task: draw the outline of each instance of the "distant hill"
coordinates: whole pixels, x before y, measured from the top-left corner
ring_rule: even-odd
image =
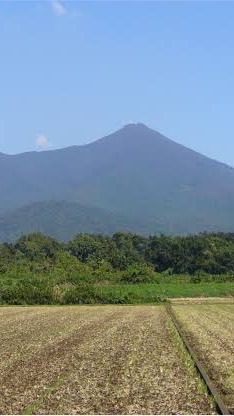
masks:
[[[116,215],[100,209],[81,205],[77,203],[62,201],[47,201],[32,204],[15,210],[0,217],[0,242],[9,242],[17,240],[20,236],[34,232],[40,232],[61,240],[70,240],[75,234],[83,232],[90,233],[112,234],[122,230],[132,232],[138,232],[145,235],[149,231],[146,227],[138,222],[131,219]]]
[[[0,191],[1,195],[0,212],[5,218],[8,212],[37,202],[50,201],[64,201],[77,203],[85,207],[103,210],[111,214],[114,221],[118,222],[117,218],[123,217],[134,222],[150,232],[182,233],[219,230],[234,231],[234,169],[224,164],[208,158],[173,141],[142,124],[129,124],[116,132],[87,145],[69,147],[65,149],[25,153],[13,156],[0,154]],[[109,221],[102,216],[103,225]],[[94,226],[90,221],[91,231],[95,231]],[[32,215],[32,223],[38,220]]]

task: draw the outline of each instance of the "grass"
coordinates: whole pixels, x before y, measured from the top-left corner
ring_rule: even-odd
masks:
[[[201,377],[190,354],[189,353],[186,349],[183,341],[172,320],[170,320],[169,323],[169,332],[173,341],[184,364],[190,374],[196,381],[198,392],[202,393],[202,394],[206,395],[210,402],[211,407],[215,408],[216,407],[214,397],[210,396],[206,385],[204,380]]]
[[[129,299],[130,303],[153,303],[161,299],[162,300],[167,298],[190,297],[213,297],[234,296],[234,283],[215,283],[204,283],[194,284],[190,283],[184,284],[152,284],[130,285],[117,285],[99,286],[95,286],[95,290],[103,297],[113,296],[117,299]]]
[[[42,304],[47,305],[60,304],[64,305],[69,304],[140,304],[159,303],[164,301],[168,298],[205,297],[227,297],[234,296],[234,282],[217,283],[210,282],[204,283],[182,283],[138,284],[92,285],[94,284],[60,286],[58,287],[48,286],[42,287],[22,285],[0,288],[0,304],[4,305],[38,305]]]

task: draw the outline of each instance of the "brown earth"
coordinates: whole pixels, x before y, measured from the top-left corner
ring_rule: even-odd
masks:
[[[234,411],[234,304],[227,304],[223,303],[214,305],[210,304],[196,305],[173,305],[173,309],[188,338],[189,342],[197,354],[207,371],[211,379],[221,393],[224,401],[233,415]]]
[[[170,302],[173,304],[182,304],[186,303],[187,304],[191,304],[195,303],[196,304],[198,303],[219,304],[223,303],[228,304],[233,304],[234,302],[234,297],[230,296],[231,297],[220,298],[222,297],[206,297],[184,298],[183,297],[179,298],[170,298]]]
[[[7,414],[212,414],[216,413],[213,406],[200,384],[198,376],[188,367],[174,338],[170,320],[163,306],[70,306],[66,307],[0,307],[0,376],[1,380],[0,391],[0,414]]]

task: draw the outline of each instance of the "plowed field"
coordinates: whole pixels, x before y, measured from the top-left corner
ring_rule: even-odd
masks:
[[[224,401],[228,407],[231,414],[234,414],[234,304],[222,303],[224,304],[199,304],[173,305],[173,310],[175,311],[177,318],[185,331],[190,344],[198,355],[198,357],[205,367],[209,375],[221,394]]]
[[[0,414],[7,414],[208,414],[215,413],[213,406],[200,382],[199,378],[190,368],[180,347],[170,320],[163,306],[70,306],[66,307],[0,307]],[[232,313],[227,307],[224,312],[231,320],[227,322],[228,328],[231,324]]]

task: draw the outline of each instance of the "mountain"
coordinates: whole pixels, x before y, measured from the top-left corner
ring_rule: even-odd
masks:
[[[41,232],[61,240],[70,240],[75,234],[83,232],[88,233],[112,234],[122,230],[132,232],[137,232],[143,234],[147,234],[147,229],[144,225],[134,221],[130,218],[126,218],[122,216],[115,215],[102,209],[85,206],[76,203],[64,201],[46,201],[42,202],[37,202],[27,206],[19,208],[0,217],[0,242],[10,242],[16,240],[22,235],[28,234],[34,232]]]
[[[30,152],[17,155],[0,155],[0,189],[1,195],[0,212],[3,224],[8,212],[37,202],[62,200],[75,203],[107,213],[118,223],[118,218],[125,217],[152,233],[157,232],[182,233],[217,230],[234,231],[234,169],[224,164],[204,156],[173,141],[142,124],[129,124],[116,132],[94,142],[83,146],[74,146],[63,149],[38,152]],[[94,224],[90,223],[91,231]]]

